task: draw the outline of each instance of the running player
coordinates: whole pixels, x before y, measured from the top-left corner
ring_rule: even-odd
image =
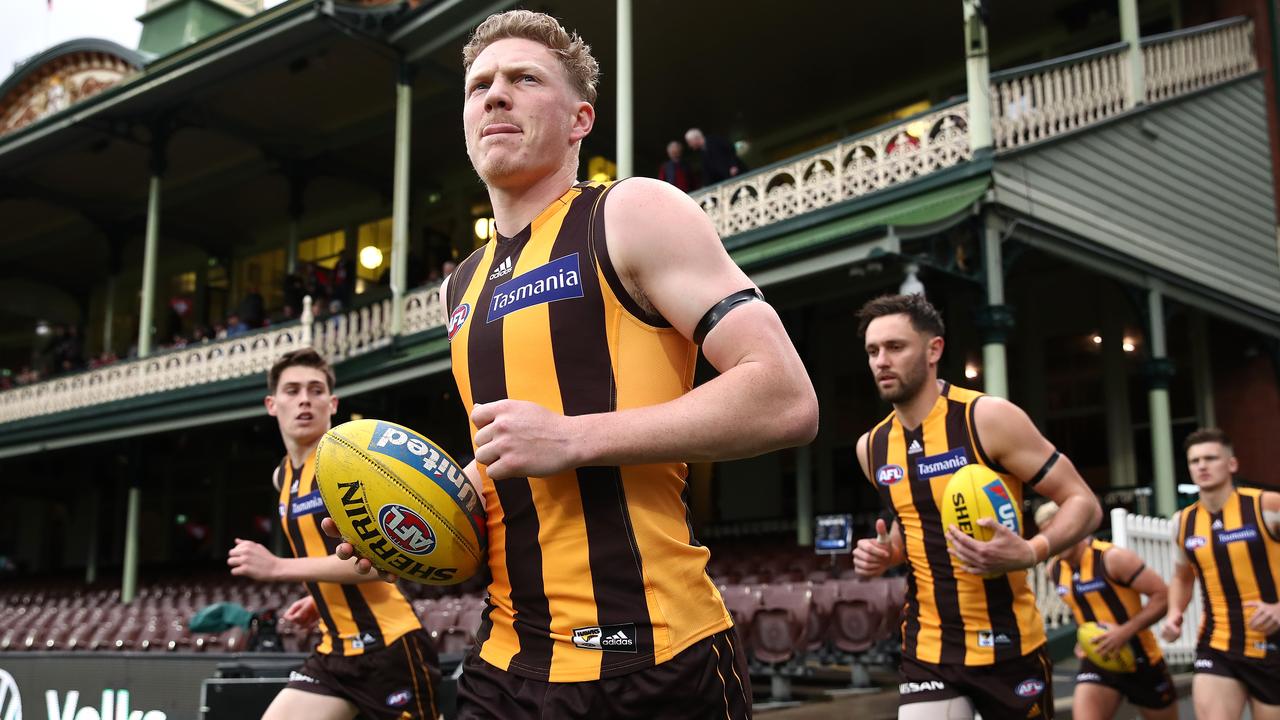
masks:
[[[469,159],[489,190],[498,236],[459,265],[444,287],[454,375],[472,424],[476,461],[487,504],[491,583],[478,646],[465,661],[459,688],[460,718],[748,718],[752,709],[745,653],[716,587],[704,571],[709,553],[691,533],[684,462],[739,458],[809,442],[816,432],[817,404],[810,380],[776,313],[728,255],[705,212],[676,187],[638,177],[611,185],[577,182],[579,147],[594,125],[598,67],[585,43],[545,14],[517,10],[492,16],[480,25],[465,48],[464,132]],[[695,389],[691,388],[699,348],[720,375]]]
[[[1087,536],[1058,554],[1049,571],[1049,578],[1056,584],[1057,592],[1072,610],[1076,623],[1095,622],[1111,626],[1096,642],[1098,651],[1106,657],[1128,645],[1134,653],[1137,670],[1127,673],[1111,672],[1094,664],[1077,644],[1076,653],[1082,662],[1075,683],[1071,714],[1074,720],[1112,720],[1124,698],[1137,707],[1145,720],[1177,720],[1176,695],[1172,680],[1153,632],[1149,628],[1163,616],[1167,607],[1167,586],[1154,569],[1148,567],[1135,552]],[[1050,525],[1059,508],[1051,500],[1041,505],[1035,513],[1036,524],[1042,530]],[[1145,606],[1142,601],[1143,594],[1148,598]]]
[[[1231,476],[1239,469],[1230,440],[1220,429],[1200,429],[1188,436],[1184,444],[1190,474],[1200,493],[1199,500],[1173,516],[1175,569],[1169,592],[1169,610],[1161,635],[1170,642],[1180,636],[1184,615],[1196,579],[1200,582],[1203,613],[1196,651],[1192,695],[1198,720],[1240,720],[1247,702],[1255,720],[1280,720],[1280,605],[1277,601],[1277,587],[1280,582],[1280,493],[1235,487]]]
[[[323,625],[322,641],[271,704],[263,717],[269,720],[351,720],[358,712],[368,718],[435,720],[436,714],[434,684],[439,675],[436,649],[407,600],[394,585],[377,582],[331,554],[338,543],[320,533],[320,521],[326,511],[314,482],[316,450],[337,409],[338,399],[333,393],[334,373],[318,352],[306,347],[284,355],[269,369],[266,411],[276,418],[287,452],[273,475],[282,523],[294,557],[280,558],[256,542],[237,539],[227,558],[232,574],[262,581],[303,583],[309,594],[293,603],[282,617],[304,626]]]
[[[1026,569],[1075,543],[1098,526],[1102,513],[1097,501],[1072,464],[1043,437],[1022,410],[1006,400],[959,388],[937,378],[937,366],[944,348],[944,325],[936,309],[921,295],[882,296],[865,304],[858,314],[869,365],[881,398],[890,402],[895,411],[857,442],[857,454],[863,470],[897,518],[888,529],[883,519],[877,521],[877,538],[860,540],[854,552],[855,567],[864,576],[877,576],[903,561],[908,564],[908,595],[904,613],[899,718],[914,720],[972,718],[975,710],[987,718],[1051,718],[1053,714],[1050,662],[1044,647],[1044,626],[1026,577]],[[989,542],[979,542],[942,523],[939,509],[946,482],[955,470],[975,462],[998,472],[1020,506],[1025,484],[1060,504],[1060,521],[1028,541],[987,517],[977,523],[996,532]],[[989,580],[981,575],[1000,573]]]

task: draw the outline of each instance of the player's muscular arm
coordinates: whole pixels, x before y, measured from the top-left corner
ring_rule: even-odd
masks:
[[[1168,587],[1168,605],[1167,614],[1161,630],[1162,639],[1173,642],[1180,634],[1184,612],[1191,599],[1195,580],[1195,576],[1184,550],[1181,546],[1179,537],[1180,511],[1173,515],[1171,524],[1172,542],[1171,552],[1174,563],[1174,571]]]
[[[1165,615],[1168,604],[1168,587],[1153,569],[1146,566],[1142,559],[1134,552],[1125,548],[1111,547],[1103,556],[1104,567],[1109,577],[1117,582],[1124,583],[1147,598],[1142,609],[1121,626],[1110,629],[1096,640],[1100,653],[1107,655],[1117,652],[1138,632],[1152,625]]]
[[[979,574],[1028,568],[1077,542],[1098,527],[1103,515],[1097,499],[1066,456],[1062,455],[1042,474],[1055,449],[1039,432],[1024,411],[1004,399],[988,396],[979,400],[974,410],[974,420],[978,437],[989,457],[1019,479],[1028,483],[1040,475],[1034,490],[1058,503],[1060,509],[1053,523],[1035,537],[1026,541],[990,518],[982,518],[978,523],[996,532],[990,541],[981,543],[955,530],[948,530],[948,536],[953,542],[953,554],[965,564],[967,570]]]
[[[575,467],[679,461],[695,462],[739,458],[809,442],[817,431],[817,402],[809,377],[775,311],[765,303],[751,301],[729,312],[706,336],[701,350],[720,375],[681,397],[662,404],[610,413],[562,418],[529,403],[502,401],[475,407],[471,418],[476,427],[477,459],[495,479],[526,475],[545,475]],[[688,338],[708,309],[729,295],[755,286],[728,256],[707,215],[683,193],[669,184],[637,177],[614,187],[605,206],[607,245],[612,262],[633,297],[643,299]]]
[[[227,563],[233,575],[248,577],[255,580],[273,582],[310,582],[314,581],[350,584],[366,582],[374,578],[366,574],[359,573],[353,565],[334,556],[293,558],[284,558],[275,555],[259,543],[236,538],[236,545],[229,551]]]
[[[1263,520],[1273,537],[1280,539],[1280,493],[1268,491],[1263,493],[1261,499]]]

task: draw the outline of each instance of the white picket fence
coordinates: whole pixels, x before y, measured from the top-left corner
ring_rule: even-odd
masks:
[[[1173,527],[1170,519],[1130,514],[1121,507],[1111,510],[1112,538],[1115,545],[1133,550],[1168,583],[1172,579],[1174,563]],[[1194,587],[1191,601],[1185,612],[1180,637],[1170,643],[1161,639],[1160,643],[1168,664],[1188,664],[1193,663],[1202,610],[1201,598],[1198,586]],[[1152,627],[1158,634],[1161,624]]]

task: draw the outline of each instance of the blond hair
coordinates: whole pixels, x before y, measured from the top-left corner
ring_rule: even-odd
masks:
[[[475,60],[484,49],[495,42],[505,39],[525,39],[540,43],[558,58],[579,97],[589,103],[595,104],[597,96],[597,84],[599,76],[599,65],[590,52],[590,47],[576,32],[570,33],[554,18],[546,14],[525,10],[512,10],[490,16],[477,27],[463,50],[464,73],[468,73]]]

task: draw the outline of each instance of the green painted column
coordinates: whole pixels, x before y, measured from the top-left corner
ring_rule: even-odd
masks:
[[[1174,451],[1172,437],[1172,424],[1168,388],[1175,371],[1172,361],[1167,358],[1163,296],[1159,288],[1155,287],[1148,291],[1149,358],[1146,368],[1149,390],[1148,394],[1151,434],[1153,486],[1157,515],[1168,517],[1177,509],[1174,467]]]
[[[1119,7],[1121,39],[1128,44],[1126,64],[1127,68],[1127,95],[1129,108],[1145,103],[1145,66],[1141,43],[1139,16],[1137,0],[1120,0]]]
[[[968,102],[970,150],[975,156],[990,149],[993,145],[990,103],[990,79],[987,29],[985,19],[980,11],[984,0],[963,0],[963,6]]]
[[[147,357],[151,351],[153,315],[155,300],[156,269],[160,214],[161,174],[154,171],[150,178],[144,249],[137,349],[138,357]]]
[[[392,299],[391,335],[396,336],[402,333],[407,272],[409,212],[411,113],[412,94],[411,73],[407,66],[401,65],[398,71],[396,90],[396,113],[394,161],[391,260],[390,264]]]
[[[977,324],[983,335],[983,365],[982,369],[983,389],[986,394],[1008,398],[1008,384],[1006,344],[1007,336],[1014,326],[1013,310],[1004,304],[1005,298],[1003,279],[1004,269],[1000,228],[992,216],[988,214],[983,223],[983,248],[987,303],[978,313]]]
[[[634,171],[634,109],[633,84],[632,0],[617,0],[617,58],[616,63],[617,93],[616,132],[617,176],[619,180],[632,176]]]
[[[799,547],[813,546],[814,500],[813,453],[812,444],[796,448],[795,462],[796,492],[796,542]]]
[[[127,499],[127,508],[121,601],[126,604],[132,602],[136,595],[138,570],[139,542],[140,497],[141,488],[135,484],[130,486]],[[135,463],[134,472],[140,472],[140,468]]]

